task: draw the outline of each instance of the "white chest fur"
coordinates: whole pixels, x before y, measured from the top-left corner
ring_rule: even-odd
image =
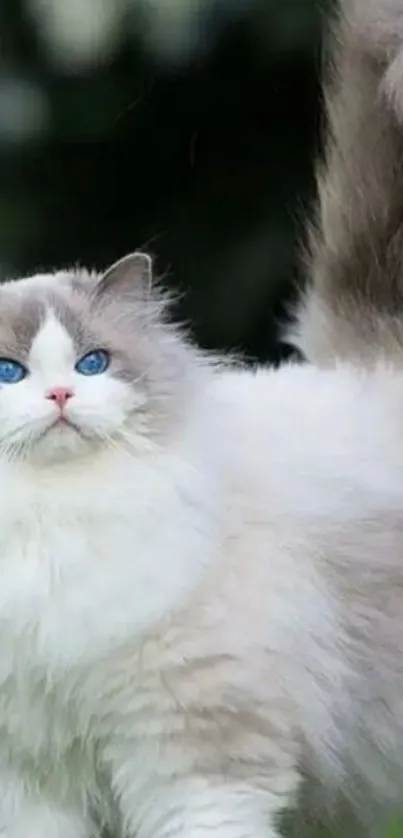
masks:
[[[214,538],[200,503],[196,503],[197,483],[193,469],[176,460],[162,462],[154,457],[147,464],[121,458],[107,464],[110,474],[101,474],[99,467],[67,473],[27,474],[4,472],[1,484],[0,511],[0,726],[13,743],[34,755],[43,750],[43,737],[59,741],[63,752],[75,742],[74,701],[66,705],[66,688],[74,696],[75,673],[90,666],[127,638],[133,639],[179,605],[196,583],[213,553]],[[59,685],[63,700],[58,701]]]

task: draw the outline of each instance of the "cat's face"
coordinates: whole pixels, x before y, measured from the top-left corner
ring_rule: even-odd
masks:
[[[19,458],[38,457],[47,461],[69,458],[101,446],[122,444],[139,440],[147,444],[160,432],[174,403],[181,372],[181,345],[160,321],[157,302],[144,296],[144,274],[150,266],[145,256],[135,255],[120,262],[101,278],[77,272],[38,276],[0,286],[0,456]]]

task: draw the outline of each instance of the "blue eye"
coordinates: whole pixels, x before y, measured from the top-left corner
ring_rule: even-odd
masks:
[[[109,354],[104,350],[97,350],[89,353],[82,357],[77,363],[75,368],[78,373],[88,376],[97,375],[102,373],[109,367]]]
[[[4,358],[0,358],[0,384],[9,384],[18,383],[26,377],[28,371],[22,364],[11,359]]]

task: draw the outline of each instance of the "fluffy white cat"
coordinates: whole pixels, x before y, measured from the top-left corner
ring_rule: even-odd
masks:
[[[314,282],[300,317],[299,341],[309,356],[328,369],[294,365],[254,373],[207,359],[166,321],[162,299],[150,287],[151,261],[141,254],[130,255],[101,276],[78,272],[39,275],[0,286],[0,835],[6,838],[97,838],[103,832],[135,838],[276,838],[280,813],[301,800],[307,810],[303,775],[316,777],[320,800],[333,809],[341,798],[357,814],[354,829],[369,832],[401,802],[403,777],[403,416],[401,227],[403,191],[398,188],[403,134],[390,95],[388,65],[399,53],[398,0],[379,1],[378,27],[373,25],[374,0],[362,6],[347,1],[339,30],[338,81],[329,93],[333,133],[321,186],[320,230],[314,239]]]
[[[278,813],[295,802],[305,761],[331,791],[345,793],[355,801],[398,802],[403,766],[403,572],[401,540],[403,532],[403,373],[383,364],[367,373],[346,364],[330,371],[295,365],[255,373],[212,365],[165,323],[161,303],[148,287],[149,259],[137,253],[119,262],[102,277],[73,273],[39,276],[2,285],[0,296],[0,834],[12,838],[89,838],[105,827],[131,838],[209,838],[214,831],[223,838],[276,836]]]

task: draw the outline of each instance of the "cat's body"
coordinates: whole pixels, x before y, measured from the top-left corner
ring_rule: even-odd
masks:
[[[77,386],[69,415],[79,427],[83,415],[86,441],[68,429],[53,427],[26,448],[4,449],[0,462],[0,821],[6,838],[89,836],[103,823],[130,836],[204,835],[214,829],[233,838],[274,834],[279,812],[296,801],[304,759],[326,784],[329,794],[345,792],[395,803],[403,746],[403,669],[396,668],[396,629],[402,627],[403,570],[400,566],[400,534],[403,527],[403,450],[399,456],[403,399],[403,375],[384,366],[367,374],[345,364],[334,372],[296,366],[256,372],[210,366],[164,326],[152,351],[169,344],[173,374],[185,350],[189,385],[177,416],[177,392],[169,375],[158,382],[165,402],[156,401],[151,356],[140,377],[125,375],[115,398],[131,406],[100,446],[89,434],[98,421],[87,377],[82,385],[73,371],[68,311],[89,315],[82,301],[91,294],[91,316],[103,335],[94,294],[95,278],[48,278],[56,296],[46,300],[28,354],[28,377],[0,388],[0,423],[18,388],[35,386],[39,410],[43,384]],[[121,330],[125,340],[133,309],[147,307],[128,268],[128,276],[117,276],[101,305],[122,304]],[[111,343],[111,371],[97,377],[106,399],[120,372],[122,346]],[[0,289],[3,311],[15,303],[16,334],[20,333],[16,285]],[[20,303],[31,287],[38,300],[45,293],[35,279],[20,285]],[[391,574],[397,583],[395,596],[388,599]],[[141,331],[132,336],[138,351]],[[122,399],[126,387],[136,398]]]

